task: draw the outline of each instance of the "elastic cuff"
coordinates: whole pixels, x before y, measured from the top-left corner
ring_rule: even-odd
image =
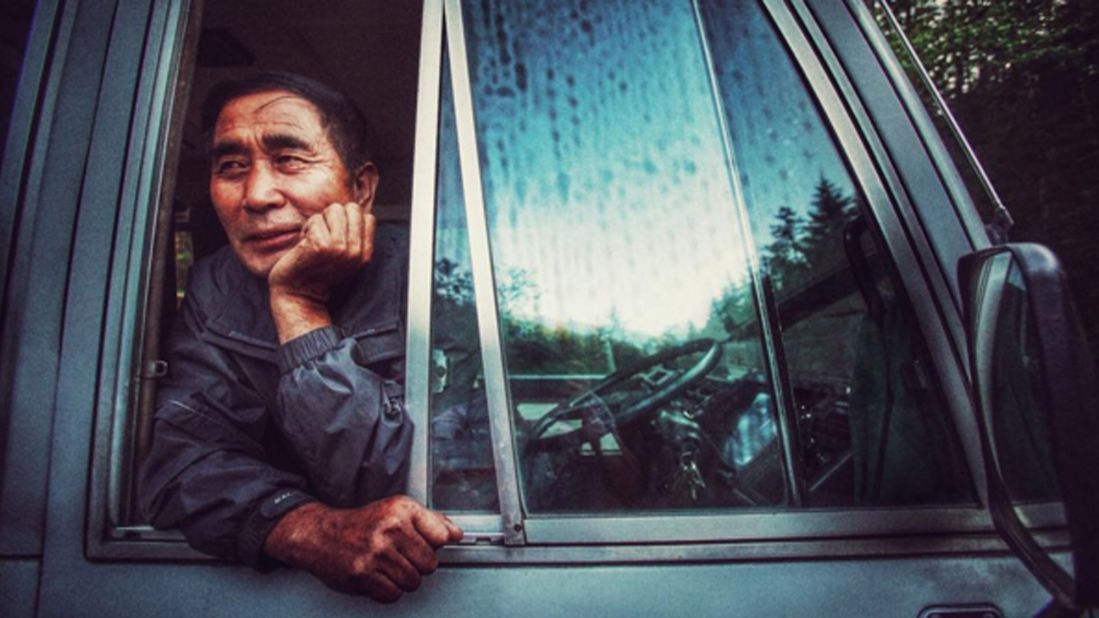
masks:
[[[316,329],[289,341],[279,348],[278,359],[280,373],[284,374],[304,363],[318,357],[336,347],[340,340],[340,336],[335,326],[328,326]]]
[[[238,540],[238,560],[261,571],[271,571],[277,566],[278,562],[266,555],[263,549],[268,535],[278,522],[286,513],[303,504],[316,501],[314,497],[295,489],[288,489],[272,494],[260,503],[245,522]]]

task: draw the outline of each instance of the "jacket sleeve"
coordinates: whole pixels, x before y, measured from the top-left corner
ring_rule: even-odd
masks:
[[[282,430],[304,465],[307,476],[319,499],[332,506],[347,507],[402,492],[406,484],[413,431],[403,403],[403,385],[393,380],[387,380],[367,368],[359,346],[353,337],[340,337],[337,328],[331,326],[313,331],[288,342],[281,348],[279,361],[281,374],[278,387],[276,416]]]
[[[270,417],[260,395],[240,377],[228,352],[199,339],[203,323],[194,305],[186,300],[169,342],[169,374],[158,389],[153,440],[141,472],[141,503],[147,517],[158,528],[179,527],[193,548],[212,555],[261,567],[266,566],[262,547],[270,530],[288,510],[316,498],[306,493],[306,479],[271,465],[262,444]]]

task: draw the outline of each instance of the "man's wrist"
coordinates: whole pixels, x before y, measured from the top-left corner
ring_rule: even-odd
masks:
[[[309,332],[332,325],[331,317],[325,302],[303,295],[272,290],[270,298],[270,306],[272,318],[276,328],[280,344],[284,344],[289,341]]]
[[[286,514],[306,504],[316,502],[315,498],[298,489],[290,488],[272,494],[260,502],[245,521],[238,543],[238,559],[262,571],[270,570],[276,566],[265,550],[266,540],[273,529]]]
[[[319,502],[314,501],[301,504],[282,515],[265,539],[263,550],[266,555],[284,564],[295,566],[305,566],[315,554],[314,547],[316,541],[317,527],[320,523],[324,513],[329,508]]]

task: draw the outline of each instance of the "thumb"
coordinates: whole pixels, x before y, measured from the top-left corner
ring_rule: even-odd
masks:
[[[442,515],[443,522],[447,529],[449,534],[449,542],[456,543],[462,539],[464,535],[463,531],[452,521],[444,515]]]
[[[462,531],[452,522],[442,514],[421,507],[414,517],[413,522],[420,535],[432,545],[438,547],[461,539]]]

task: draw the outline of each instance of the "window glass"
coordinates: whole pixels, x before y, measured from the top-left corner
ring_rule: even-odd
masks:
[[[772,290],[793,401],[797,412],[801,462],[812,504],[901,504],[957,501],[968,497],[969,487],[965,467],[910,307],[891,279],[891,262],[867,223],[869,214],[807,89],[757,3],[740,0],[704,0],[700,6],[756,243],[762,255],[764,282]]]
[[[431,399],[431,498],[433,507],[448,510],[498,510],[498,499],[477,325],[468,234],[459,165],[449,62],[444,53],[439,132],[434,268],[432,306]]]
[[[802,80],[755,2],[700,3],[704,32],[691,2],[668,0],[657,2],[470,3],[464,13],[496,290],[524,501],[529,512],[940,502],[960,499],[964,477],[914,322],[899,290],[889,283],[890,264],[865,216],[867,211]],[[704,39],[713,54],[713,67],[706,61]]]

